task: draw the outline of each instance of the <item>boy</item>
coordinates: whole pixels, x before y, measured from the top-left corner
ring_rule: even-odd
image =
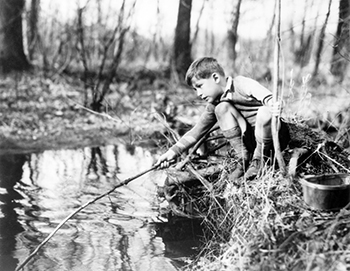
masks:
[[[191,147],[217,122],[225,138],[229,141],[231,148],[230,155],[234,155],[237,159],[237,165],[230,175],[230,179],[234,180],[243,176],[248,180],[254,179],[258,174],[263,161],[272,154],[273,148],[271,125],[272,113],[277,114],[281,110],[279,105],[272,106],[272,93],[267,89],[254,80],[246,77],[240,76],[233,78],[229,77],[225,78],[225,72],[216,59],[209,57],[204,57],[196,60],[191,64],[186,74],[185,79],[188,85],[194,89],[199,97],[208,102],[205,111],[201,116],[197,124],[166,152],[160,156],[156,164],[163,168],[168,167],[171,160],[175,159],[179,155]],[[289,140],[289,134],[286,124],[281,121],[281,124],[279,132],[281,149],[285,148]]]

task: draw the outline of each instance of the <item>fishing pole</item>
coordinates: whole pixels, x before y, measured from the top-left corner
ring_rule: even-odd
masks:
[[[85,208],[89,205],[106,196],[113,192],[118,188],[127,184],[135,179],[140,177],[145,174],[158,168],[159,166],[160,165],[155,165],[150,168],[143,171],[134,176],[127,179],[121,182],[105,193],[102,194],[87,202],[67,216],[45,239],[44,241],[40,243],[37,247],[15,270],[16,271],[18,271],[22,269],[35,255],[53,236],[66,222],[76,214]]]

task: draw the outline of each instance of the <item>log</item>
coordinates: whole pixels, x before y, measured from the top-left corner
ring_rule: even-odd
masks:
[[[193,173],[186,171],[180,171],[175,168],[169,168],[167,171],[168,176],[167,185],[180,184],[196,180],[199,178],[195,177]],[[206,179],[211,176],[215,174],[217,174],[222,170],[220,166],[216,165],[215,165],[205,168],[196,170],[199,175]]]

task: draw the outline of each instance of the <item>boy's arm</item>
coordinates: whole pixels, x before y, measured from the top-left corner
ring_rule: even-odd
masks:
[[[192,146],[208,131],[213,127],[217,120],[214,112],[215,106],[211,104],[207,104],[205,111],[202,114],[199,120],[193,128],[192,128],[180,138],[178,142],[171,147],[167,152],[160,156],[156,164],[157,165],[161,165],[161,167],[165,167],[169,166],[169,162],[174,159]]]
[[[272,98],[272,92],[268,89],[255,80],[247,77],[242,76],[238,76],[234,78],[234,85],[235,89],[241,93],[243,93],[248,96],[252,97],[259,101],[264,105],[269,106]]]
[[[239,76],[235,78],[235,87],[237,87],[239,91],[243,92],[247,95],[253,97],[258,100],[264,105],[269,107],[271,112],[273,116],[280,116],[283,108],[283,103],[279,102],[278,101],[274,103],[272,97],[272,92],[268,89],[263,86],[258,82],[252,79],[243,76]]]
[[[189,130],[186,134],[181,137],[177,143],[169,149],[173,151],[178,155],[182,153],[188,149],[196,143],[206,132],[210,130],[211,127],[215,124],[217,120],[214,112],[215,108],[215,106],[211,104],[208,104],[205,109],[205,110],[200,117],[199,121],[196,123],[194,127]]]

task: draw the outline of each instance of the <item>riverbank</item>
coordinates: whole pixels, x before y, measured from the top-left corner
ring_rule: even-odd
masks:
[[[126,94],[112,93],[108,99],[107,104],[112,105],[105,111],[109,113],[96,113],[83,105],[84,91],[77,81],[65,78],[45,78],[39,75],[26,74],[22,75],[13,75],[0,79],[0,96],[1,100],[0,109],[0,153],[15,153],[38,152],[49,149],[76,148],[87,146],[97,146],[114,144],[122,138],[133,143],[151,139],[156,143],[161,137],[164,128],[151,114],[150,105],[155,106],[152,95],[144,96],[141,104],[136,92],[134,101]]]

